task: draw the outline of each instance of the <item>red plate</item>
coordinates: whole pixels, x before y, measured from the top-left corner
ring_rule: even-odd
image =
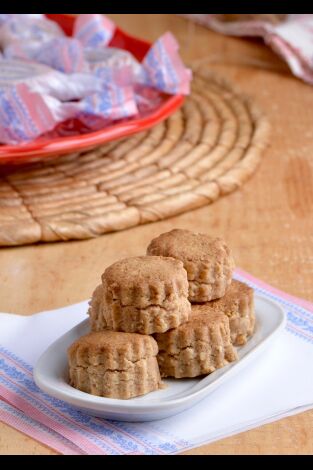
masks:
[[[16,145],[0,145],[0,163],[12,164],[23,163],[30,161],[34,158],[62,155],[78,151],[83,151],[113,140],[117,139],[142,131],[151,127],[165,119],[173,113],[182,105],[184,98],[182,95],[171,96],[165,95],[163,100],[159,106],[149,114],[139,118],[135,118],[106,127],[102,130],[94,132],[87,132],[83,129],[78,121],[71,120],[71,128],[67,124],[67,132],[72,135],[60,136],[53,136],[49,135],[43,136],[29,143]],[[133,54],[137,59],[141,61],[152,44],[129,35],[117,28],[114,36],[109,45],[127,50]],[[61,14],[49,14],[46,16],[55,21],[60,25],[67,35],[71,35],[74,22],[74,18],[70,16]]]

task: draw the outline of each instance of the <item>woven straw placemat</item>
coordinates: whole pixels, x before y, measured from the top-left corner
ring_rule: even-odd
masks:
[[[123,140],[112,142],[96,149],[79,154],[72,154],[22,168],[0,179],[0,245],[16,245],[74,239],[84,239],[163,219],[210,203],[241,186],[255,170],[269,139],[269,125],[267,119],[252,102],[234,90],[232,86],[217,78],[203,64],[195,70],[191,96],[187,98],[182,108],[168,119],[152,129]]]

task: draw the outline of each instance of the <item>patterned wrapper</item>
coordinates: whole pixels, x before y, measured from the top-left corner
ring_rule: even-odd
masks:
[[[105,72],[107,68],[120,68],[128,66],[132,74],[129,79],[135,84],[153,88],[164,93],[173,94],[182,94],[186,95],[190,93],[190,84],[192,76],[191,70],[187,69],[184,65],[179,55],[178,51],[179,47],[177,41],[171,33],[166,33],[160,38],[152,46],[140,64],[129,52],[113,48],[107,48],[85,49],[85,57],[89,64],[91,71],[101,77]]]
[[[135,115],[137,111],[133,87],[124,84],[123,77],[128,74],[122,71],[117,74],[115,70],[108,70],[106,81],[102,81],[92,76],[93,83],[82,84],[82,79],[89,80],[90,76],[86,74],[72,76],[73,82],[80,85],[80,89],[76,89],[76,94],[71,86],[67,89],[69,77],[64,75],[65,80],[60,88],[59,78],[63,75],[55,71],[50,72],[49,80],[46,73],[38,74],[37,81],[32,77],[28,80],[16,80],[12,86],[0,86],[0,141],[9,144],[16,144],[32,140],[44,133],[53,129],[57,124],[70,118],[78,118],[91,128],[99,128],[101,121],[102,127],[105,122],[129,117]],[[73,99],[62,100],[67,95]],[[79,97],[78,101],[71,100]]]
[[[113,22],[106,17],[100,14],[82,14],[76,19],[73,33],[74,37],[78,39],[82,43],[84,47],[100,47],[107,46],[112,38],[114,34],[115,30],[115,26]]]
[[[137,112],[137,108],[133,88],[129,86],[125,86],[115,78],[115,79],[103,86],[100,90],[96,91],[77,102],[63,102],[49,95],[41,95],[44,102],[43,108],[48,108],[54,120],[54,125],[58,123],[74,117],[79,119],[92,129],[98,128],[99,123],[103,123],[134,116]],[[52,127],[46,130],[50,130],[54,127]]]
[[[109,68],[120,69],[128,66],[128,70],[132,73],[132,80],[135,81],[135,76],[140,76],[141,72],[141,65],[134,57],[131,53],[125,50],[109,47],[102,48],[86,48],[84,51],[84,55],[85,59],[88,63],[91,72],[99,76],[106,73],[106,70]]]
[[[41,14],[0,14],[0,26],[5,23],[7,22],[14,17],[30,19],[43,19],[45,15]]]
[[[118,120],[134,116],[138,113],[138,110],[133,86],[130,85],[128,79],[130,72],[127,67],[118,70],[108,68],[105,75],[102,73],[101,82],[102,86],[101,91],[92,94],[88,96],[80,102],[75,113],[75,115],[91,129],[98,129],[102,127],[107,123],[113,120]]]
[[[0,92],[0,141],[10,144],[15,144],[26,141],[32,140],[48,130],[54,129],[55,121],[51,113],[45,103],[41,95],[30,90],[28,86],[21,83],[15,87],[9,88]]]
[[[11,15],[3,23],[0,27],[0,47],[4,48],[13,43],[17,42],[36,41],[42,43],[55,37],[63,37],[64,34],[61,28],[54,22],[44,17],[42,18],[34,18],[27,15]]]
[[[152,87],[169,94],[181,94],[186,95],[190,93],[190,84],[193,72],[185,67],[178,53],[179,46],[176,40],[172,34],[168,32],[158,39],[154,45],[150,49],[142,62],[143,70],[142,80],[144,84]]]
[[[73,38],[54,38],[41,44],[37,42],[30,42],[23,43],[19,42],[15,42],[7,47],[4,52],[4,56],[9,59],[15,59],[30,60],[47,65],[59,71],[66,73],[85,72],[90,70],[87,62],[84,57],[84,50],[81,42]]]
[[[94,76],[90,74],[80,73],[67,75],[57,71],[47,66],[33,62],[26,62],[15,60],[4,60],[1,62],[0,79],[0,89],[6,89],[21,83],[27,84],[31,90],[41,94],[48,94],[62,101],[78,100],[83,98],[96,91],[100,91],[102,87],[102,82]]]

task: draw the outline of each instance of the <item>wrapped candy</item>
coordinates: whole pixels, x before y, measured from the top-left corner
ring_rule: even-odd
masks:
[[[119,68],[128,65],[132,74],[130,78],[134,84],[139,84],[156,89],[162,92],[170,94],[182,94],[187,95],[190,91],[190,83],[192,76],[191,71],[186,69],[178,54],[178,45],[175,39],[170,33],[166,33],[149,50],[142,63],[139,63],[129,52],[111,48],[90,50],[85,51],[85,56],[90,66],[90,70],[100,77],[107,67]]]
[[[55,127],[57,123],[61,122],[73,117],[78,118],[88,125],[93,124],[94,128],[97,124],[99,119],[107,121],[129,117],[137,114],[137,107],[134,98],[132,88],[128,87],[113,90],[109,88],[105,87],[101,92],[95,93],[76,103],[63,103],[50,95],[42,95],[31,90],[27,85],[21,83],[16,86],[0,92],[0,141],[11,144],[15,144],[32,140]],[[94,117],[99,118],[93,122]]]
[[[74,74],[69,77],[47,67],[38,64],[4,60],[7,72],[12,77],[0,80],[0,141],[11,144],[32,140],[43,133],[53,129],[58,123],[74,117],[78,118],[91,127],[98,125],[98,121],[95,117],[108,121],[129,117],[137,114],[137,108],[133,88],[126,83],[123,77],[129,75],[125,70],[116,71],[112,69],[107,70],[106,80],[100,80],[94,76],[86,74]]]
[[[114,34],[115,29],[115,25],[111,20],[104,16],[100,14],[82,14],[77,18],[75,22],[73,36],[79,40],[85,48],[98,47],[103,47],[108,45]]]
[[[33,41],[42,43],[55,37],[63,37],[64,33],[60,27],[54,22],[44,17],[34,18],[27,15],[19,15],[10,15],[8,19],[0,27],[0,47],[4,48],[15,42],[24,42],[22,43]]]
[[[30,60],[47,65],[59,71],[66,73],[84,72],[89,70],[88,64],[84,57],[84,50],[82,44],[77,39],[71,38],[54,38],[47,41],[42,44],[37,42],[25,43],[15,42],[6,47],[4,53],[5,57],[9,59],[15,59]]]
[[[55,122],[52,115],[49,110],[45,105],[43,98],[40,94],[32,92],[27,85],[21,83],[14,87],[0,91],[0,141],[5,143],[14,144],[31,140],[45,132],[54,128]]]
[[[111,47],[106,47],[104,48],[86,48],[84,51],[84,55],[85,59],[88,63],[91,72],[101,76],[102,72],[105,72],[107,68],[113,68],[118,69],[125,66],[129,67],[135,80],[135,77],[140,75],[141,71],[141,65],[134,57],[131,53],[125,50],[115,48]]]
[[[24,18],[33,19],[43,19],[45,15],[41,14],[0,14],[0,26],[5,23],[7,22],[14,17]]]
[[[31,80],[35,77],[39,77],[48,73],[52,71],[50,68],[39,64],[33,63],[27,63],[19,61],[12,60],[5,60],[5,58],[1,64],[0,83],[0,90],[6,88],[23,81],[27,80]]]
[[[147,85],[169,94],[181,94],[186,95],[190,93],[190,83],[192,76],[191,70],[186,69],[178,53],[179,46],[176,40],[172,34],[168,32],[158,39],[154,45],[150,49],[144,58],[142,65],[143,72],[142,82]]]
[[[139,64],[133,56],[127,51],[115,48],[103,47],[111,40],[115,27],[111,21],[101,15],[93,14],[81,15],[75,22],[74,31],[76,38],[62,37],[57,37],[46,41],[42,44],[37,41],[14,41],[5,47],[4,54],[7,59],[15,59],[30,60],[44,64],[63,72],[70,73],[86,71],[90,70],[95,73],[103,68],[112,67],[118,67],[128,65],[134,68],[140,68]]]
[[[111,69],[120,70],[125,69],[125,79],[129,85],[133,85],[135,93],[135,99],[139,110],[141,114],[145,114],[155,108],[160,104],[161,98],[158,91],[145,85],[146,77],[141,64],[134,57],[130,52],[124,50],[108,47],[110,48],[89,48],[85,49],[85,58],[89,65],[90,71],[102,80],[106,80],[107,71]]]
[[[59,123],[72,118],[79,119],[90,129],[98,129],[114,121],[148,113],[159,104],[163,93],[172,94],[188,94],[191,80],[191,71],[185,68],[178,54],[178,45],[174,37],[169,33],[162,36],[149,50],[141,63],[128,51],[107,47],[115,31],[115,24],[101,15],[90,14],[79,16],[75,22],[73,37],[66,37],[56,24],[44,17],[31,18],[27,15],[11,15],[5,20],[4,15],[0,15],[0,43],[4,45],[4,55],[1,59],[0,78],[0,143],[16,144],[31,140],[52,129]]]
[[[139,84],[151,87],[165,93],[172,94],[182,94],[187,95],[190,91],[190,83],[192,76],[191,71],[185,67],[179,56],[178,51],[179,47],[177,41],[171,33],[167,33],[158,39],[148,52],[140,64],[128,51],[113,48],[95,49],[85,49],[85,56],[90,66],[91,71],[100,77],[107,67],[121,68],[128,65],[132,73],[133,82]]]
[[[0,78],[0,89],[6,89],[21,83],[27,84],[31,90],[41,94],[48,94],[62,101],[79,100],[93,93],[101,90],[102,86],[102,81],[90,74],[76,74],[66,75],[47,66],[33,62],[27,62],[15,60],[7,60],[3,59],[1,63]]]

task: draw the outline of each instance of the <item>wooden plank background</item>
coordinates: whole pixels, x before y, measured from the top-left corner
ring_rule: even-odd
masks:
[[[257,101],[270,117],[273,127],[271,144],[256,174],[243,188],[211,205],[168,220],[108,235],[93,240],[0,249],[0,310],[28,315],[46,309],[52,309],[80,301],[89,297],[105,267],[118,258],[143,253],[151,238],[174,227],[189,228],[223,236],[233,249],[238,266],[278,288],[313,301],[313,121],[313,89],[292,76],[285,65],[259,41],[224,37],[173,15],[111,15],[116,22],[129,33],[151,40],[170,29],[180,41],[182,54],[185,60],[209,61],[211,67]],[[197,449],[186,453],[217,454],[313,453],[313,410]],[[54,452],[2,423],[0,429],[0,453],[47,454]]]

